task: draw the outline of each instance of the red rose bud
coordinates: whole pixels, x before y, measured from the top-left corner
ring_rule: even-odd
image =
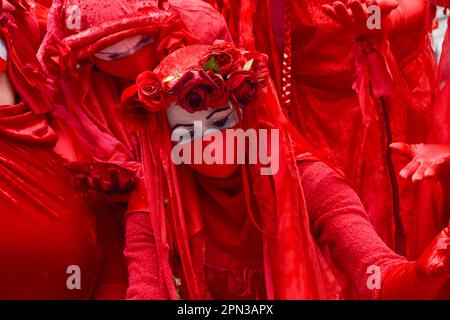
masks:
[[[244,62],[244,59],[240,50],[235,47],[234,45],[221,40],[217,40],[213,45],[207,52],[200,60],[199,64],[201,68],[205,68],[206,65],[207,70],[209,70],[212,59],[213,58],[214,65],[218,70],[222,76],[226,76],[242,67]]]
[[[228,90],[227,83],[223,80],[222,76],[211,71],[208,71],[208,74],[212,80],[216,83],[217,87],[217,89],[212,91],[207,97],[208,103],[209,108],[218,108],[227,105],[228,101]]]
[[[227,82],[228,82],[230,100],[236,105],[243,107],[250,105],[251,103],[255,101],[261,87],[261,85],[253,72],[247,71],[239,71],[232,74]]]
[[[255,75],[258,81],[264,84],[266,83],[270,76],[270,72],[268,66],[268,55],[257,52],[252,52],[245,55],[248,60],[254,59],[250,69]]]
[[[159,75],[151,71],[147,71],[139,75],[136,80],[136,85],[139,99],[148,107],[149,111],[156,112],[160,110],[165,108],[167,98],[166,100],[164,89],[161,79]]]
[[[194,112],[209,109],[208,100],[208,95],[219,89],[218,85],[213,80],[204,70],[191,70],[186,72],[185,72],[169,91],[177,96],[177,104],[189,112]]]

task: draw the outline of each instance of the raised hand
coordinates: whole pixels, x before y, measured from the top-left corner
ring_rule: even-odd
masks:
[[[443,230],[432,242],[416,262],[416,269],[420,277],[421,276],[428,277],[431,279],[437,279],[442,277],[446,278],[450,278],[450,222],[448,227]]]
[[[343,1],[336,1],[331,5],[323,5],[322,8],[326,14],[337,22],[343,27],[354,33],[357,36],[365,35],[367,36],[384,34],[385,29],[389,27],[389,19],[387,19],[391,11],[397,8],[399,4],[397,0],[379,0],[375,1],[355,0],[349,0],[346,5]],[[381,30],[369,30],[367,26],[367,21],[369,17],[368,7],[372,5],[379,5],[382,16],[382,22],[384,25]]]
[[[434,299],[442,287],[450,277],[450,233],[448,226],[434,239],[416,262],[407,262],[392,267],[386,274],[383,282],[381,296],[382,299]]]
[[[72,162],[65,165],[69,169],[77,174],[73,177],[73,182],[75,185],[94,190],[108,194],[123,194],[132,191],[140,181],[136,170],[129,169],[119,165],[111,163],[90,163]]]
[[[412,159],[400,172],[400,176],[406,179],[412,177],[413,182],[421,181],[425,178],[429,178],[437,176],[443,169],[447,169],[447,167],[450,163],[450,146],[429,144],[418,144],[394,143],[390,145],[391,149]]]

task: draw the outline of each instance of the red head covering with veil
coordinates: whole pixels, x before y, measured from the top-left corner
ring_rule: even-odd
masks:
[[[52,110],[53,124],[60,138],[57,151],[72,160],[91,161],[112,161],[123,162],[135,160],[137,156],[137,149],[134,136],[115,119],[112,110],[119,100],[119,94],[125,80],[99,70],[93,55],[125,39],[138,35],[150,36],[152,42],[146,47],[147,61],[153,60],[154,66],[167,54],[175,49],[190,43],[212,43],[214,38],[229,38],[226,25],[219,13],[207,4],[200,1],[175,0],[169,2],[152,0],[146,1],[124,0],[101,1],[85,0],[58,0],[53,2],[49,15],[47,33],[38,54],[38,58],[48,73],[56,89],[54,106]],[[201,19],[203,23],[209,23],[208,28],[198,27]],[[133,59],[133,55],[139,55],[144,49],[142,48],[127,58]]]
[[[139,130],[149,210],[158,263],[159,290],[163,297],[177,299],[177,293],[173,278],[175,274],[181,278],[182,298],[199,299],[211,297],[206,283],[205,263],[208,259],[206,232],[225,242],[232,242],[231,231],[216,223],[211,224],[207,193],[220,204],[215,208],[231,206],[237,212],[241,208],[245,215],[256,227],[261,239],[263,274],[265,286],[259,296],[265,296],[270,299],[314,299],[338,297],[334,277],[311,235],[308,216],[297,165],[297,161],[313,158],[308,145],[284,117],[265,65],[268,57],[255,52],[244,52],[229,44],[220,41],[211,46],[194,45],[179,49],[165,58],[154,72],[147,72],[139,76],[135,85],[124,91],[120,112],[126,124],[132,125]],[[225,82],[229,92],[228,96],[241,120],[237,127],[244,129],[280,129],[279,171],[273,175],[267,176],[259,174],[260,165],[241,165],[236,188],[242,187],[243,206],[237,206],[231,194],[222,194],[207,182],[208,178],[196,172],[186,165],[175,165],[171,159],[172,141],[166,110],[169,101],[175,101],[174,92],[189,74],[202,74],[203,79],[220,78],[219,83]],[[257,93],[235,89],[244,83],[258,84]],[[215,179],[215,183],[221,185],[232,184],[231,179]],[[177,252],[179,264],[170,263],[172,250]],[[243,250],[259,250],[246,243]],[[215,62],[210,66],[212,56]]]

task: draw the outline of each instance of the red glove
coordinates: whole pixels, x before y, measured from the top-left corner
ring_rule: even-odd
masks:
[[[5,8],[8,10],[14,10],[16,9],[25,11],[35,6],[33,2],[34,1],[26,0],[0,0],[0,7],[1,9]]]
[[[450,277],[450,233],[449,228],[446,228],[435,238],[418,260],[414,262],[402,264],[396,266],[389,270],[384,279],[381,291],[381,299],[432,299],[436,297],[441,288]]]
[[[135,188],[139,181],[139,164],[129,165],[126,167],[118,164],[101,162],[95,163],[89,163],[74,162],[66,164],[67,168],[77,174],[73,177],[73,182],[75,185],[94,190],[108,194],[123,194],[128,193]]]
[[[364,35],[369,37],[376,38],[383,37],[385,33],[390,27],[392,21],[388,18],[391,12],[399,6],[398,0],[379,0],[375,1],[357,0],[349,0],[346,6],[342,1],[335,1],[332,6],[328,5],[323,5],[322,7],[325,13],[332,18],[342,26],[354,33],[356,37]],[[368,7],[372,5],[378,5],[380,8],[382,16],[382,29],[368,30],[367,23],[369,16]]]
[[[415,144],[411,145],[404,143],[393,143],[390,147],[394,150],[413,159],[407,166],[400,171],[400,176],[406,179],[412,176],[412,181],[414,182],[423,180],[425,178],[435,177],[438,173],[447,171],[450,164],[450,146],[429,144]]]

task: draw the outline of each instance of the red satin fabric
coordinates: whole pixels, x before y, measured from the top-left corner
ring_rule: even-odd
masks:
[[[408,35],[392,35],[390,50],[381,53],[387,61],[395,86],[381,101],[375,94],[374,87],[369,85],[369,80],[374,82],[374,74],[368,69],[363,70],[353,69],[349,56],[353,43],[353,37],[323,13],[321,5],[333,1],[288,1],[293,16],[292,21],[292,50],[292,73],[293,79],[292,102],[289,112],[290,118],[315,148],[322,151],[326,159],[344,172],[348,181],[359,194],[379,235],[393,248],[402,251],[403,244],[406,240],[406,254],[411,257],[417,256],[431,239],[418,239],[417,234],[422,233],[425,224],[429,232],[426,236],[435,235],[442,226],[434,226],[430,219],[433,215],[432,204],[422,201],[419,195],[426,193],[398,179],[400,216],[407,238],[396,238],[393,209],[393,185],[389,176],[389,168],[386,162],[388,155],[386,123],[382,109],[386,109],[393,141],[425,141],[429,131],[430,117],[435,94],[434,59],[427,36],[426,29],[410,30]],[[390,168],[391,172],[398,172],[406,160],[393,156],[394,168]],[[357,93],[351,89],[355,77],[367,77],[361,82]],[[374,66],[373,62],[367,60],[366,66]]]
[[[115,116],[115,107],[119,102],[120,93],[128,82],[96,69],[92,56],[99,50],[124,39],[139,34],[159,34],[166,42],[157,43],[168,47],[157,48],[161,58],[167,53],[166,49],[174,45],[174,39],[178,42],[179,32],[187,28],[192,35],[187,40],[203,43],[212,43],[216,38],[230,39],[225,23],[218,12],[200,0],[196,1],[176,0],[170,1],[171,7],[170,11],[156,11],[158,1],[149,1],[141,12],[136,10],[143,2],[132,0],[115,0],[111,6],[109,2],[101,2],[105,7],[100,7],[97,1],[83,1],[81,8],[85,17],[82,21],[80,29],[67,30],[64,18],[67,8],[79,1],[60,1],[54,1],[49,16],[49,29],[38,55],[43,63],[54,78],[54,87],[58,88],[52,115],[52,124],[60,138],[56,150],[67,159],[85,161],[105,161],[126,162],[139,160],[139,148],[136,137]],[[199,23],[209,24],[210,28],[198,28]],[[75,72],[76,63],[80,63],[80,69]],[[151,15],[145,10],[151,10]]]
[[[270,63],[269,66],[272,78],[279,94],[281,94],[281,66],[282,46],[277,47],[277,42],[281,44],[280,31],[274,35],[274,30],[279,31],[280,22],[283,21],[271,19],[274,17],[279,18],[279,13],[284,16],[283,5],[282,1],[260,0],[248,0],[244,1],[240,0],[213,0],[207,2],[215,2],[218,9],[224,17],[228,25],[233,40],[236,45],[247,50],[257,50],[268,55]]]
[[[284,55],[283,81],[278,87],[283,86],[282,97],[290,119],[312,145],[323,153],[324,159],[342,171],[361,197],[374,225],[382,238],[392,247],[412,257],[416,257],[443,226],[440,222],[443,214],[433,209],[439,207],[438,200],[429,195],[440,189],[432,182],[414,187],[397,178],[400,200],[394,200],[393,190],[398,189],[388,173],[397,172],[407,163],[401,157],[393,156],[394,167],[386,164],[390,152],[387,143],[387,126],[394,141],[403,140],[414,142],[425,141],[429,135],[431,116],[437,85],[434,73],[435,63],[428,36],[431,13],[422,2],[417,2],[423,12],[423,22],[412,24],[403,18],[404,10],[410,3],[400,1],[400,8],[395,27],[399,32],[390,34],[390,48],[379,49],[380,54],[369,55],[364,63],[358,63],[355,70],[350,60],[354,36],[345,30],[323,12],[321,5],[334,3],[330,1],[309,0],[262,3],[261,10],[253,11],[250,3],[237,0],[217,2],[228,22],[234,38],[244,45],[270,53],[273,62],[278,57],[266,48],[271,42],[284,43]],[[383,83],[385,79],[395,83],[395,87],[381,100],[373,90],[387,91],[371,84]],[[267,32],[260,32],[260,24],[253,21],[269,21],[277,37],[267,39]],[[401,225],[406,235],[402,235],[399,221],[394,223],[394,202],[399,202]],[[386,71],[381,72],[387,65],[391,74],[386,78]],[[248,36],[249,28],[253,28],[254,39]],[[280,18],[282,9],[286,12],[284,22]],[[283,42],[280,31],[283,25],[285,33]],[[270,6],[273,12],[267,13],[266,8]],[[278,60],[274,65],[281,65],[282,61]],[[360,80],[356,86],[355,78]]]
[[[2,257],[0,284],[0,298],[8,299],[85,299],[91,296],[95,286],[100,263],[100,249],[97,243],[95,228],[95,220],[92,209],[88,207],[81,194],[74,190],[70,182],[70,174],[51,151],[52,143],[55,139],[54,134],[49,132],[44,122],[34,119],[30,112],[22,104],[17,106],[0,106],[1,117],[0,152],[0,218],[4,222],[0,224],[0,250]],[[82,290],[68,290],[66,283],[68,276],[66,272],[68,266],[76,264],[83,270]]]
[[[39,65],[34,57],[39,43],[39,27],[32,13],[18,10],[13,12],[4,11],[0,13],[2,21],[1,36],[6,40],[8,52],[8,73],[14,88],[22,101],[16,105],[0,106],[0,219],[4,222],[0,224],[0,254],[3,258],[0,268],[0,297],[10,299],[58,299],[123,298],[126,284],[124,265],[121,256],[121,230],[113,219],[114,205],[110,206],[96,196],[92,198],[86,193],[76,189],[71,182],[72,174],[64,167],[62,159],[52,150],[57,140],[44,115],[37,114],[49,109],[50,103],[46,97],[48,90]],[[81,268],[81,290],[69,290],[66,283],[69,275],[66,268],[75,264]]]

